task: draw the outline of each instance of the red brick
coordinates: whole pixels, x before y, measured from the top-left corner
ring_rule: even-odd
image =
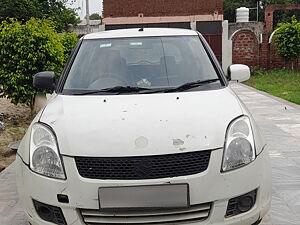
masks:
[[[194,15],[213,14],[217,10],[219,14],[223,14],[223,0],[190,0],[186,1],[178,0],[103,0],[103,17],[135,17],[139,15],[137,14],[143,13],[144,16],[149,16],[153,17],[158,16],[183,16]]]
[[[249,66],[254,66],[258,65],[259,60],[258,53],[258,47],[259,45],[257,40],[255,36],[251,31],[243,30],[235,34],[233,38],[233,63],[238,63],[245,64]]]

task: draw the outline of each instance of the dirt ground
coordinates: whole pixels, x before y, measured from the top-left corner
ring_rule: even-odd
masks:
[[[8,147],[9,143],[14,141],[21,140],[27,129],[33,117],[30,114],[30,108],[25,105],[17,105],[11,104],[9,100],[0,97],[0,114],[4,114],[4,119],[5,129],[2,133],[0,130],[0,173],[4,169],[11,163],[15,160],[15,152]]]

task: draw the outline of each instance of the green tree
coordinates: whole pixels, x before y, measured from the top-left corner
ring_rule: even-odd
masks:
[[[1,21],[6,19],[7,18],[17,18],[18,20],[22,20],[26,21],[30,19],[32,17],[41,17],[42,15],[40,11],[40,6],[38,0],[1,0],[0,3],[0,19]]]
[[[274,22],[273,26],[276,27],[277,25],[278,24],[282,22],[289,22],[293,16],[296,16],[297,19],[300,20],[300,10],[279,10],[274,12]],[[289,5],[293,4],[294,5],[298,5],[300,4],[300,0],[265,0],[261,2],[264,8],[268,5],[274,4],[285,5]]]
[[[0,96],[9,98],[14,104],[23,103],[29,104],[32,110],[33,108],[35,96],[38,92],[32,85],[32,78],[37,72],[44,71],[53,71],[59,76],[67,57],[65,54],[69,54],[71,48],[75,41],[74,34],[68,34],[64,37],[60,34],[56,33],[53,21],[46,19],[39,19],[31,18],[30,20],[23,24],[15,19],[11,19],[8,21],[3,21],[0,27],[0,85]],[[67,45],[64,48],[63,43]]]
[[[294,69],[294,65],[298,65],[294,63],[299,59],[300,55],[300,22],[297,21],[295,17],[292,17],[292,22],[280,23],[278,27],[279,27],[277,31],[274,36],[278,54],[284,58],[288,62],[292,62],[292,69]]]
[[[28,21],[31,17],[40,18],[51,18],[56,24],[56,30],[60,32],[68,30],[70,24],[72,25],[76,25],[81,22],[73,8],[72,10],[66,6],[67,0],[0,0],[0,21],[6,20],[8,18],[15,18],[20,21],[24,22]]]
[[[277,4],[297,4],[297,2],[299,3],[300,1],[298,0],[262,0],[261,3],[263,7],[268,6],[266,5]]]
[[[240,7],[243,7],[252,8],[257,6],[257,1],[255,0],[224,0],[223,2],[224,18],[230,22],[235,22],[236,20],[236,9]],[[254,11],[250,11],[250,19],[252,20],[256,20],[256,12]]]
[[[257,7],[257,2],[259,2],[259,21],[264,21],[264,10],[266,6],[273,4],[286,4],[284,5],[293,4],[300,4],[300,0],[259,0],[261,1],[253,0],[224,0],[223,3],[224,14],[224,18],[230,22],[235,22],[236,13],[236,9],[240,7],[244,7],[253,8]],[[296,17],[300,19],[300,11],[293,11],[285,10],[283,11],[276,11],[274,15],[275,17],[274,26],[275,24],[275,27],[278,22],[285,22],[289,21],[292,16],[296,14]],[[250,10],[250,20],[256,20],[256,10]]]
[[[39,0],[41,8],[42,15],[46,15],[47,18],[51,18],[56,24],[56,29],[58,32],[67,31],[69,27],[69,25],[76,25],[81,22],[76,13],[73,9],[67,8],[66,5],[67,0]]]

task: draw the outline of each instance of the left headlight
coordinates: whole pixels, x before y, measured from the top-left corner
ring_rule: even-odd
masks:
[[[62,179],[66,178],[62,163],[62,160],[59,153],[56,138],[54,134],[50,128],[40,123],[37,123],[32,126],[31,134],[30,147],[30,167],[33,171],[42,175],[54,178]]]
[[[256,154],[253,134],[251,126],[250,120],[247,116],[243,116],[234,120],[229,126],[227,130],[226,138],[225,143],[225,147],[223,155],[222,171],[227,171],[242,167],[250,163],[255,160]]]

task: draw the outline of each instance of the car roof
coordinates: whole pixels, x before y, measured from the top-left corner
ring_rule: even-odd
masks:
[[[185,29],[165,28],[143,28],[141,31],[141,28],[136,28],[132,29],[123,29],[107,31],[98,32],[85,35],[83,39],[97,39],[118,38],[139,37],[151,37],[170,36],[193,36],[197,35],[197,32],[192,30]]]

